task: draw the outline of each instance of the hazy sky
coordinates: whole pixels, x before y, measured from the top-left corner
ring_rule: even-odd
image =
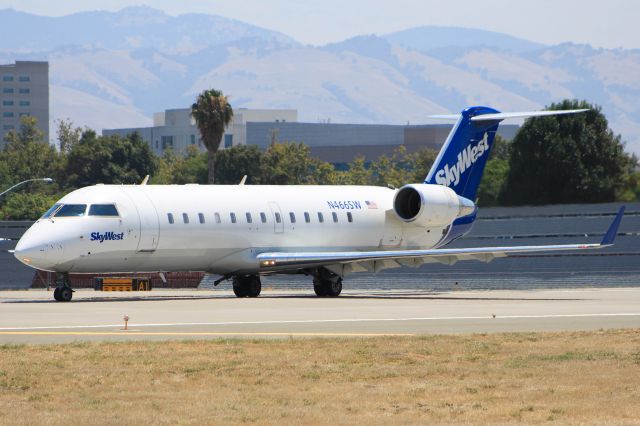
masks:
[[[640,0],[459,0],[455,1],[437,0],[324,0],[320,1],[290,0],[94,0],[0,0],[0,8],[11,8],[43,15],[58,16],[86,10],[108,10],[115,11],[127,6],[144,4],[162,10],[172,15],[193,12],[216,14],[283,32],[304,43],[323,44],[362,34],[381,34],[423,25],[456,26],[478,28],[501,32],[543,43],[552,44],[568,41],[590,44],[597,47],[610,47],[640,48]]]

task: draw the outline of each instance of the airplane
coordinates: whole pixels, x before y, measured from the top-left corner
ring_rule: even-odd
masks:
[[[215,284],[231,279],[236,297],[258,297],[261,291],[261,276],[298,273],[311,275],[316,296],[335,297],[340,295],[344,276],[358,272],[376,272],[400,266],[417,266],[431,262],[450,264],[463,260],[489,261],[512,254],[547,251],[596,249],[612,245],[624,212],[622,207],[600,243],[503,247],[441,248],[470,232],[477,215],[476,194],[500,122],[505,119],[579,113],[586,110],[541,111],[506,113],[487,107],[468,107],[458,115],[433,116],[456,121],[424,182],[406,185],[398,189],[370,186],[265,186],[241,185],[146,185],[146,180],[140,185],[95,185],[73,191],[56,202],[19,240],[13,255],[25,264],[38,269],[55,272],[59,280],[53,297],[58,301],[71,301],[73,293],[69,280],[69,273],[160,273],[175,271],[203,271],[221,276]]]

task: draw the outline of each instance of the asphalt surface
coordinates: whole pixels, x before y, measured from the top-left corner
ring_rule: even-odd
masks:
[[[428,291],[351,290],[334,299],[315,297],[311,291],[265,291],[258,299],[237,299],[228,291],[181,290],[157,290],[141,293],[96,292],[92,290],[78,290],[70,303],[55,302],[50,291],[40,290],[0,292],[0,343],[48,343],[55,342],[154,339],[193,339],[232,337],[264,338],[357,336],[480,333],[534,331],[586,330],[617,328],[640,328],[640,288],[593,288],[591,289],[455,291],[438,292]],[[124,331],[125,314],[130,318]]]

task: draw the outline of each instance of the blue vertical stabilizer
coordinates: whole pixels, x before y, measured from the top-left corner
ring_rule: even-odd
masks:
[[[473,117],[488,114],[500,113],[494,109],[486,107],[470,107],[463,110],[457,122],[448,137],[425,180],[426,184],[438,184],[450,187],[459,195],[473,201],[476,197],[477,190],[501,119],[476,121],[472,121]]]

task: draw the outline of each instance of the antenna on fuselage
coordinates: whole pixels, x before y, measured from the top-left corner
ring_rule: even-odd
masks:
[[[149,179],[149,175],[146,175],[140,184],[141,185],[146,185]]]
[[[241,180],[239,184],[240,185],[244,185],[246,181],[247,177],[247,175],[244,175]]]

